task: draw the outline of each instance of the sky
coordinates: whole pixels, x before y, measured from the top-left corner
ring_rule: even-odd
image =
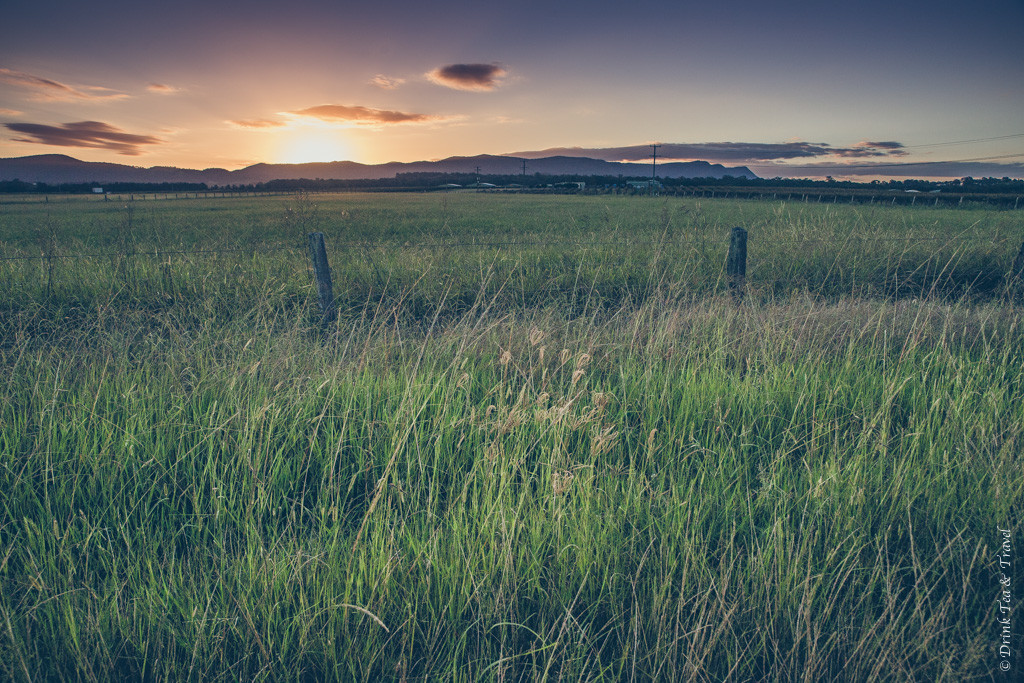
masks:
[[[4,0],[0,14],[0,158],[59,153],[84,160],[151,166],[242,168],[251,164],[350,160],[365,163],[424,160],[481,154],[575,155],[616,160],[650,160],[651,143],[660,143],[658,158],[744,165],[763,177],[1024,177],[1024,0],[861,2],[581,0],[490,2],[295,0],[289,2],[186,0],[169,3]]]

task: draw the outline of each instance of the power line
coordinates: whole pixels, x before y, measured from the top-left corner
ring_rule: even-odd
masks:
[[[974,139],[933,143],[913,145],[904,145],[903,148],[910,149],[950,146],[954,145],[978,143],[1019,138],[1024,138],[1024,133],[1017,133],[1008,135]]]
[[[1001,159],[1024,158],[1024,151],[1019,153],[962,159],[935,161],[907,162],[886,162],[870,164],[829,164],[828,167],[837,169],[860,168],[878,168],[920,166],[944,164],[989,161]]]

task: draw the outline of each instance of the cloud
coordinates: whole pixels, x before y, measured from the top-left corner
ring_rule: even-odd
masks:
[[[501,85],[503,79],[507,74],[507,70],[498,64],[493,64],[471,63],[473,64],[453,64],[439,67],[427,73],[426,77],[436,84],[459,90],[470,91],[492,91]]]
[[[83,121],[52,126],[40,124],[24,123],[14,123],[2,124],[8,129],[23,136],[14,138],[13,141],[67,147],[79,147],[111,150],[123,155],[134,156],[141,154],[144,146],[159,144],[164,141],[152,136],[131,134],[103,122]]]
[[[851,148],[831,148],[833,154],[843,157],[863,158],[872,157],[896,157],[908,155],[902,143],[894,141],[889,141],[875,142],[863,141],[858,143]]]
[[[877,142],[863,141],[856,144],[855,147],[875,148],[879,149],[900,150],[905,147],[902,143],[894,141],[885,141]]]
[[[731,163],[799,159],[810,159],[833,156],[844,157],[877,157],[900,156],[905,154],[900,143],[895,142],[875,143],[862,143],[850,148],[837,148],[824,143],[795,141],[782,143],[713,142],[705,143],[660,143],[658,150],[659,159],[670,160],[700,160]],[[523,152],[510,155],[537,158],[547,156],[581,156],[612,161],[646,161],[651,159],[652,148],[650,144],[611,148],[552,148],[535,152]]]
[[[181,92],[181,88],[176,87],[165,84],[155,83],[150,83],[146,88],[147,91],[158,94],[167,95],[175,94]]]
[[[933,179],[972,177],[999,177],[1024,178],[1024,163],[1019,162],[1003,163],[967,161],[937,161],[935,162],[919,162],[848,164],[817,164],[795,165],[776,163],[761,165],[752,165],[751,169],[762,177],[792,177],[823,178],[827,176],[852,179],[877,177],[904,178],[935,178]]]
[[[284,122],[267,119],[254,119],[252,120],[230,120],[226,122],[231,125],[239,128],[248,129],[269,129],[282,127],[286,125]]]
[[[374,78],[370,80],[370,84],[374,85],[380,88],[388,90],[392,90],[396,89],[405,83],[405,79],[396,77],[389,77],[382,74],[377,74]]]
[[[18,116],[24,113],[17,110],[4,108],[0,108],[0,116]]]
[[[42,101],[89,101],[100,102],[127,99],[129,95],[115,91],[111,89],[97,86],[82,86],[78,88],[56,81],[25,73],[5,68],[0,68],[0,82],[30,90],[36,94],[35,99]]]
[[[327,104],[285,113],[288,115],[316,119],[322,121],[334,123],[349,123],[361,125],[387,125],[411,123],[427,123],[448,120],[444,117],[423,114],[377,109],[360,106],[351,106]]]

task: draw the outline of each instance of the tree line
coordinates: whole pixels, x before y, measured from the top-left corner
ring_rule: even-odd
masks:
[[[367,179],[283,179],[251,184],[219,185],[180,182],[150,183],[128,182],[102,183],[34,183],[17,180],[0,181],[0,193],[90,194],[99,186],[107,193],[170,193],[215,191],[220,192],[270,192],[360,190],[437,190],[449,185],[470,186],[481,182],[505,187],[518,186],[527,189],[542,189],[565,183],[585,182],[587,190],[626,188],[630,181],[647,181],[651,176],[601,176],[570,174],[556,175],[535,173],[528,175],[422,172],[397,173],[393,178]],[[751,178],[727,176],[720,178],[657,178],[666,189],[730,187],[754,190],[776,189],[820,191],[851,190],[885,191],[952,192],[960,194],[1024,194],[1024,180],[1008,178],[966,178],[938,181],[915,179],[861,182],[783,178]]]

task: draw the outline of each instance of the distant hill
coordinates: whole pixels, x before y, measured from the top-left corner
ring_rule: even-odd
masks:
[[[397,173],[423,172],[446,173],[473,173],[478,166],[481,174],[489,175],[519,175],[523,159],[518,157],[487,155],[468,157],[452,157],[436,161],[398,162],[370,165],[350,161],[298,164],[258,164],[234,171],[217,168],[200,170],[158,166],[149,168],[108,163],[84,162],[69,156],[56,154],[0,159],[0,181],[18,180],[51,184],[132,182],[139,183],[205,183],[209,185],[246,185],[278,180],[309,179],[329,179],[346,180],[394,178]],[[555,156],[528,160],[528,172],[547,175],[616,176],[650,176],[650,164],[612,162],[582,157]],[[727,167],[702,161],[658,164],[657,175],[663,178],[735,177],[758,178],[746,167]]]

